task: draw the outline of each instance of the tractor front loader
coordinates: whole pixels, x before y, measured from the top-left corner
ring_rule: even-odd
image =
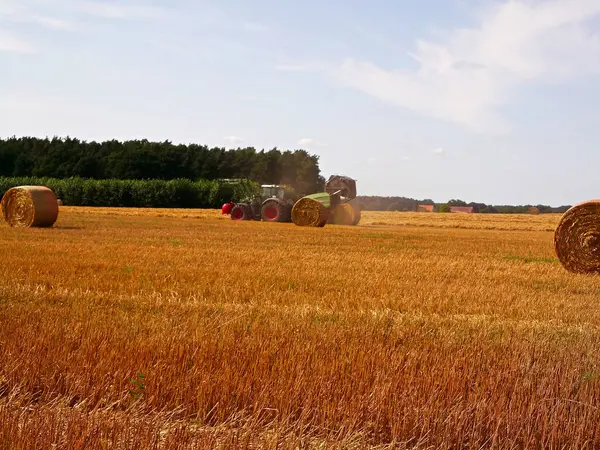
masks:
[[[356,180],[346,176],[338,175],[333,175],[325,182],[325,190],[330,196],[331,205],[328,223],[344,225],[357,225],[361,218],[361,214],[360,207],[356,199],[357,195]]]

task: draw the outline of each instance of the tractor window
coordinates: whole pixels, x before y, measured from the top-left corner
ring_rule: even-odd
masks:
[[[277,187],[267,186],[263,186],[262,193],[263,198],[269,198],[276,197],[282,199],[283,199],[285,194],[285,190],[283,188]]]

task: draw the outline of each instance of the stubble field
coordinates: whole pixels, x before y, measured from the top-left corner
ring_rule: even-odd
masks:
[[[0,225],[0,449],[178,448],[598,448],[600,438],[600,278],[568,274],[556,260],[551,238],[561,216],[454,215],[418,213],[364,213],[361,226],[307,229],[288,224],[234,222],[213,211],[92,209],[63,207],[54,229],[14,229]]]

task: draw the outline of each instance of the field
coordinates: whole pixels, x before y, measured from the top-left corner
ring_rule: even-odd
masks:
[[[53,229],[14,229],[0,225],[0,449],[182,448],[598,448],[600,440],[600,277],[571,275],[556,261],[552,238],[560,216],[465,215],[364,212],[360,227],[299,228],[293,225],[232,221],[211,210],[112,209],[63,207]]]

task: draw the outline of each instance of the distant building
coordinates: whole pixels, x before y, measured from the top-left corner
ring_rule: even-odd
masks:
[[[423,205],[418,205],[417,208],[417,212],[433,212],[434,210],[434,205],[430,205],[427,204]]]
[[[474,208],[471,206],[451,206],[450,208],[450,212],[453,213],[461,213],[472,214]]]

